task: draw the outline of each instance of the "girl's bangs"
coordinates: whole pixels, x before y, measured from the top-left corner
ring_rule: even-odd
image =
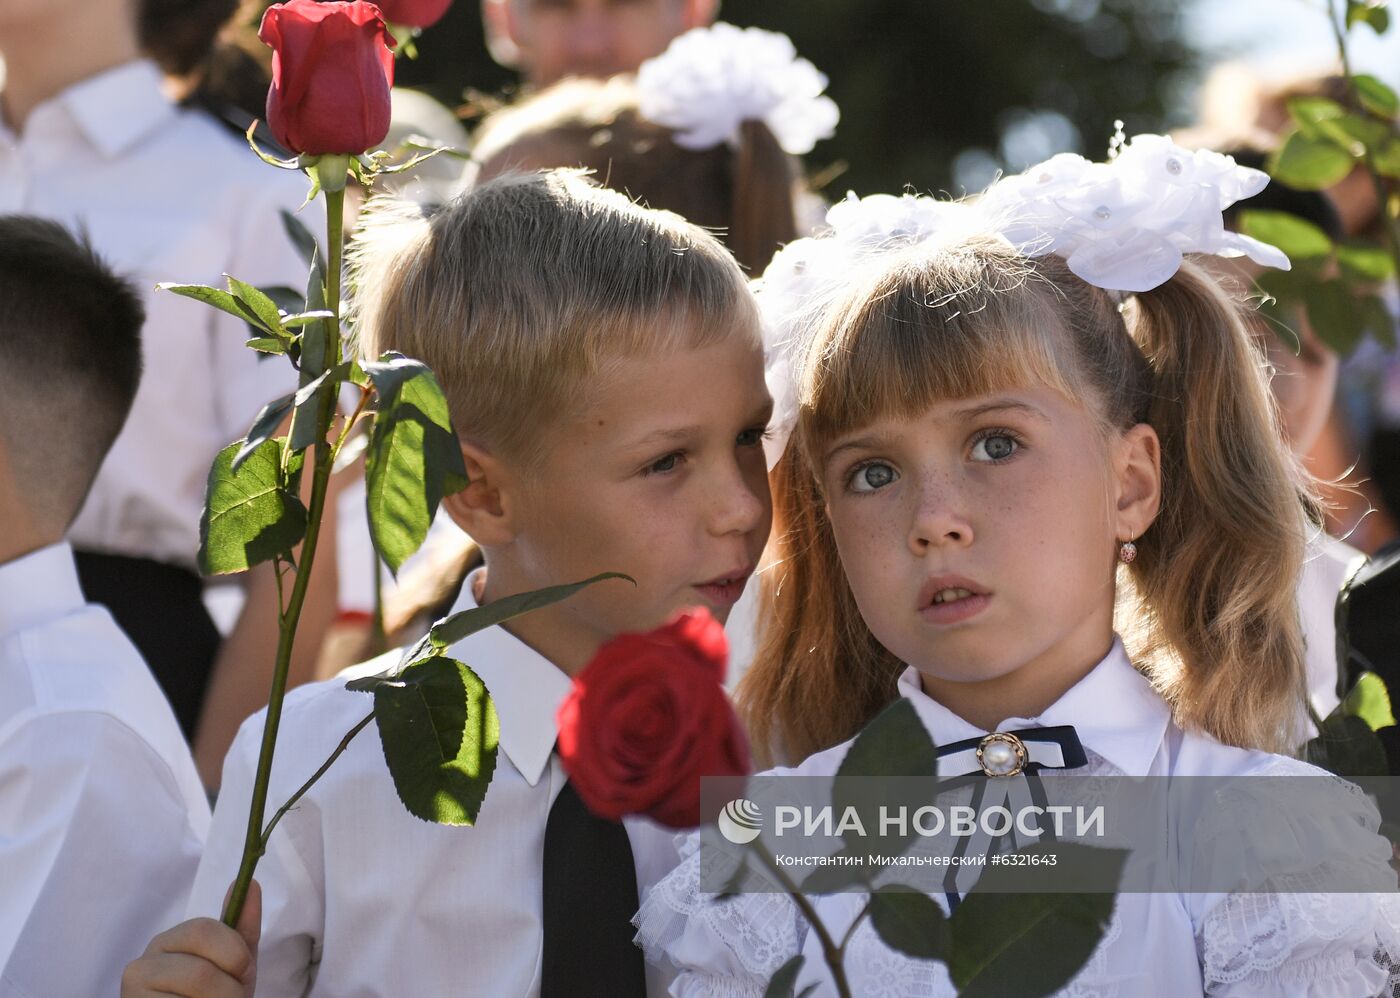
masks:
[[[909,260],[884,272],[875,283],[856,290],[833,310],[808,359],[801,385],[801,422],[809,450],[879,420],[917,418],[938,402],[1038,386],[1048,387],[1070,399],[1082,398],[1063,334],[1043,296],[1051,294],[1019,260],[958,253],[954,249],[930,258]]]

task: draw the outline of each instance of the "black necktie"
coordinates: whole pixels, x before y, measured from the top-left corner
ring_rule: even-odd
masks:
[[[553,803],[546,825],[543,864],[543,940],[541,998],[646,998],[643,952],[634,944],[631,920],[639,907],[633,853],[623,824],[598,817],[587,810],[571,783],[566,782]]]

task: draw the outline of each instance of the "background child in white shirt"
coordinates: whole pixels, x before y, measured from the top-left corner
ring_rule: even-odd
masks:
[[[361,331],[368,353],[395,348],[432,366],[449,401],[472,485],[445,502],[453,518],[484,549],[485,569],[470,576],[454,609],[611,570],[637,580],[600,582],[562,603],[474,635],[450,650],[482,675],[500,714],[501,755],[475,827],[437,827],[414,818],[399,804],[373,732],[359,738],[276,829],[259,870],[264,909],[257,970],[259,996],[389,994],[539,995],[551,940],[541,927],[546,825],[566,778],[554,754],[554,715],[576,673],[613,634],[650,629],[684,606],[705,605],[721,620],[739,597],[767,539],[770,513],[762,438],[770,413],[756,308],[737,264],[711,235],[671,214],[645,210],[568,170],[504,177],[463,195],[426,220],[414,209],[371,208],[359,246]],[[289,695],[268,799],[286,800],[370,707],[367,696],[345,690],[343,677]],[[190,912],[213,916],[238,865],[261,715],[244,726],[226,761],[224,786]],[[128,994],[203,994],[160,953],[173,947],[213,955],[177,933],[164,936],[128,973]],[[619,872],[612,892],[655,881],[674,862],[670,835],[647,821],[628,822],[635,870]],[[579,965],[562,985],[571,996],[628,994],[619,980]],[[640,981],[640,952],[630,946],[629,912],[619,920]],[[584,932],[593,916],[581,913],[569,932]]]
[[[24,212],[83,227],[102,255],[140,286],[147,317],[144,333],[145,374],[130,415],[70,532],[86,594],[109,608],[143,653],[170,699],[188,739],[195,739],[206,694],[211,699],[200,762],[207,783],[216,784],[220,761],[238,723],[265,702],[275,652],[277,599],[271,566],[262,566],[243,577],[248,599],[226,642],[205,607],[195,560],[207,473],[216,453],[246,432],[263,404],[297,387],[289,365],[248,350],[248,325],[197,302],[154,289],[162,280],[222,287],[227,273],[260,287],[305,288],[308,267],[287,236],[279,210],[297,211],[307,194],[304,178],[266,167],[242,140],[205,112],[181,108],[168,99],[160,70],[140,52],[137,21],[145,12],[135,0],[27,0],[0,6],[0,53],[6,64],[0,97],[0,212]],[[292,681],[310,677],[321,630],[334,614],[334,563],[317,559],[329,585],[312,586]],[[324,231],[317,202],[300,216],[312,233]]]
[[[1237,305],[1193,262],[1167,267],[1125,304],[1083,276],[1092,262],[1043,254],[1070,230],[1049,208],[1025,251],[994,227],[992,210],[944,205],[924,217],[948,228],[927,243],[847,263],[855,274],[790,348],[798,428],[774,478],[777,562],[773,616],[743,690],[756,741],[800,759],[821,747],[796,773],[835,774],[855,731],[895,696],[908,697],[938,744],[1022,727],[1074,725],[1094,776],[1162,777],[1324,773],[1268,751],[1295,748],[1305,671],[1296,597],[1311,492],[1279,435],[1261,360]],[[1400,942],[1397,894],[1298,895],[1326,863],[1351,864],[1393,891],[1395,880],[1375,810],[1342,783],[1316,780],[1330,789],[1315,813],[1260,814],[1254,826],[1291,828],[1294,839],[1259,862],[1276,873],[1272,894],[1122,893],[1105,940],[1072,983],[1073,994],[1376,995],[1386,985]],[[747,894],[726,902],[699,896],[699,851],[653,890],[637,921],[651,958],[680,968],[673,995],[762,995],[772,973],[805,948],[808,959],[798,984],[833,994],[820,949],[786,896]],[[854,994],[953,995],[946,965],[904,957],[885,946],[866,922],[852,939],[848,963]],[[1070,172],[1086,189],[1062,197],[1102,222],[1113,217],[1110,192]],[[815,899],[838,940],[860,908],[851,894]],[[1221,194],[1198,177],[1177,192],[1214,217]],[[1051,184],[1074,167],[1052,161],[1006,183]],[[1156,157],[1152,194],[1169,205],[1172,151]],[[1110,229],[1117,260],[1137,260],[1144,235]],[[1169,848],[1209,856],[1212,842],[1185,840]]]
[[[26,216],[0,216],[0,341],[7,352],[0,369],[0,684],[0,949],[0,996],[114,994],[121,969],[186,903],[209,821],[208,805],[173,714],[141,657],[104,608],[84,602],[71,549],[62,539],[129,410],[141,375],[140,334],[143,312],[138,293],[56,223]]]

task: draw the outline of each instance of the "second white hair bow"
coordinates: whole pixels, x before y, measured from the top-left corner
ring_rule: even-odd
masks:
[[[664,53],[641,64],[636,77],[640,113],[645,119],[673,129],[676,144],[696,151],[723,143],[737,144],[744,120],[764,121],[784,150],[797,156],[810,151],[818,140],[831,137],[839,118],[838,107],[824,93],[828,80],[810,61],[800,58],[787,35],[755,28],[742,29],[723,22],[691,30],[674,39]]]

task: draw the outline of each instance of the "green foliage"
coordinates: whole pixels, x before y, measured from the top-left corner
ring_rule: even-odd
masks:
[[[1353,77],[1353,82],[1358,98],[1365,109],[1381,118],[1392,119],[1400,112],[1400,99],[1393,89],[1373,75],[1363,74]]]
[[[241,441],[228,445],[218,455],[209,473],[204,510],[201,520],[198,565],[204,575],[237,573],[279,555],[289,555],[305,534],[308,514],[283,471],[285,441],[268,439],[257,445],[235,471],[233,463],[245,444]]]
[[[1385,684],[1377,674],[1366,672],[1360,675],[1352,689],[1342,703],[1342,709],[1347,714],[1361,719],[1374,731],[1396,724],[1390,699]]]
[[[436,655],[407,668],[393,680],[380,681],[373,686],[374,712],[386,761],[398,795],[409,812],[422,820],[449,825],[471,825],[476,821],[495,767],[499,740],[499,720],[485,685],[465,663]]]
[[[459,442],[452,426],[446,401],[433,373],[424,365],[395,353],[386,353],[378,361],[363,365],[378,394],[379,404],[367,453],[367,507],[372,541],[391,571],[396,573],[404,561],[417,550],[426,536],[441,499],[466,487],[468,483]]]
[[[764,998],[794,998],[795,983],[804,963],[804,956],[798,955],[785,962],[774,974],[764,992]],[[804,990],[804,995],[810,992],[810,987]]]
[[[1386,0],[1347,0],[1346,25],[1348,30],[1358,24],[1366,24],[1378,34],[1383,34],[1388,30],[1390,23]]]
[[[873,818],[882,803],[882,784],[870,777],[898,777],[926,781],[928,790],[920,798],[933,799],[937,784],[937,749],[910,700],[900,697],[886,708],[859,733],[845,756],[833,780],[832,805],[836,814],[844,814],[848,808],[855,808],[867,827],[880,827]],[[909,847],[917,833],[911,822],[900,832],[887,832],[879,838],[879,848],[883,853],[898,854]],[[852,845],[865,848],[869,842],[860,842]]]
[[[905,886],[889,885],[880,887],[870,897],[870,915],[874,928],[884,943],[897,951],[917,959],[932,960],[947,960],[950,947],[950,929],[948,920],[939,904],[927,895]]]
[[[1289,135],[1278,150],[1270,158],[1268,169],[1270,174],[1281,182],[1298,190],[1313,191],[1322,190],[1339,182],[1350,173],[1354,165],[1352,152],[1348,148],[1340,147],[1329,137],[1308,134],[1299,129]]]
[[[1023,867],[988,866],[982,871],[976,886],[963,900],[950,920],[952,948],[949,970],[962,998],[988,998],[1015,994],[1020,998],[1036,998],[1059,991],[1082,967],[1101,940],[1113,910],[1114,894],[1039,893],[1009,893]],[[1045,870],[1070,870],[1081,864],[1115,864],[1119,877],[1127,854],[1124,850],[1100,849],[1059,840],[1020,851],[1033,854],[1054,852],[1061,865]]]
[[[1331,239],[1316,225],[1287,212],[1255,210],[1247,210],[1240,213],[1239,226],[1241,232],[1254,238],[1277,247],[1289,256],[1291,262],[1328,256],[1335,250]]]
[[[230,470],[236,473],[247,459],[258,447],[271,438],[293,405],[295,396],[288,394],[266,404],[260,411],[249,430],[242,445],[236,453],[230,465]]]
[[[1363,718],[1346,713],[1344,706],[1340,706],[1322,721],[1319,734],[1305,745],[1303,756],[1305,761],[1335,774],[1350,777],[1388,776],[1388,766],[1383,746],[1367,722]]]
[[[427,635],[408,649],[395,669],[387,674],[360,678],[346,683],[349,690],[372,691],[379,683],[396,678],[402,669],[425,659],[439,656],[454,644],[479,631],[568,598],[587,586],[609,579],[623,579],[635,583],[630,577],[619,573],[601,573],[584,581],[545,588],[494,600],[487,604],[452,614],[436,622]]]

